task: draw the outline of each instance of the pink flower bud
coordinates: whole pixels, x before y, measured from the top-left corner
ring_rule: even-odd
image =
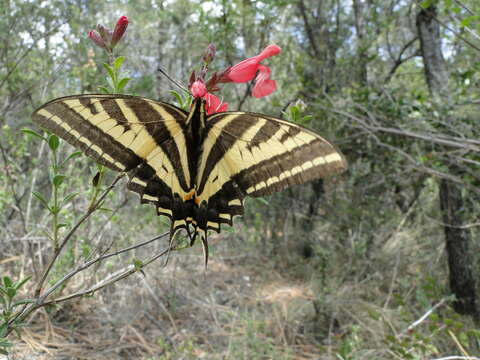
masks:
[[[100,35],[106,44],[109,44],[111,41],[112,36],[113,32],[111,30],[104,26],[100,24],[97,24],[97,30]]]
[[[203,81],[196,80],[192,85],[191,84],[190,90],[192,94],[195,98],[199,98],[203,97],[207,94],[207,90],[205,85]]]
[[[216,53],[216,49],[214,44],[209,44],[204,55],[203,60],[204,62],[208,64],[212,62],[214,58]]]
[[[128,23],[128,18],[125,16],[121,16],[118,20],[112,35],[111,42],[110,44],[112,48],[118,43],[123,36],[127,28],[129,21]]]
[[[91,30],[93,31],[88,32],[88,37],[97,45],[102,48],[107,49],[107,46],[105,42],[101,36],[96,30]]]

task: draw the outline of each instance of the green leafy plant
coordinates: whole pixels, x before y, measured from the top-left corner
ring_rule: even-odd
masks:
[[[0,325],[0,354],[8,355],[7,349],[13,345],[6,338],[9,329],[15,331],[18,335],[19,333],[18,329],[24,324],[13,317],[16,307],[20,307],[35,302],[31,299],[25,299],[17,300],[18,295],[20,290],[26,282],[30,280],[30,276],[18,282],[14,282],[9,276],[3,276],[3,284],[0,285],[0,311],[1,309],[0,317],[1,320]]]
[[[100,86],[101,91],[107,94],[121,94],[130,80],[130,78],[125,76],[124,78],[122,75],[122,65],[125,59],[124,57],[120,56],[114,60],[112,65],[104,62],[103,66],[107,72],[108,76],[107,80],[108,80],[109,87],[104,86]]]

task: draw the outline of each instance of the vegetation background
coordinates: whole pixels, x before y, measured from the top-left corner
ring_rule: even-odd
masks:
[[[480,142],[479,138],[480,74],[480,3],[475,0],[291,0],[223,0],[201,1],[171,0],[118,0],[103,2],[80,0],[0,0],[0,273],[2,277],[0,349],[10,351],[9,359],[423,359],[475,359],[480,353],[479,311],[477,279],[480,273]],[[218,47],[213,69],[219,70],[260,52],[268,43],[282,46],[282,54],[267,60],[279,89],[264,100],[249,97],[250,85],[225,85],[221,93],[232,109],[260,112],[301,122],[337,144],[349,160],[349,171],[338,177],[290,189],[269,198],[246,201],[246,215],[231,228],[211,237],[211,261],[205,273],[200,245],[172,253],[167,267],[162,258],[146,266],[145,259],[166,249],[167,239],[149,240],[169,229],[166,219],[157,217],[152,206],[140,205],[137,196],[123,188],[124,179],[107,195],[102,207],[86,219],[60,250],[59,245],[116,175],[107,171],[99,185],[91,185],[98,166],[68,145],[20,131],[25,128],[36,129],[29,118],[34,109],[50,99],[66,95],[99,92],[99,86],[107,85],[103,62],[109,62],[105,53],[88,39],[87,32],[99,23],[112,27],[120,15],[128,16],[130,25],[115,54],[125,56],[122,72],[131,79],[124,92],[175,103],[169,90],[176,89],[157,69],[161,68],[184,85],[210,42]],[[55,252],[59,254],[40,292],[34,292]],[[32,308],[21,324],[12,322],[12,316]],[[82,269],[89,260],[114,253]],[[114,283],[97,291],[89,291],[110,282]],[[38,310],[28,299],[37,299]]]

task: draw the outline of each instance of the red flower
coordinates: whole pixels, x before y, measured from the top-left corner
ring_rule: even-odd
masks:
[[[191,85],[190,90],[192,94],[195,98],[202,98],[206,100],[206,104],[205,108],[208,115],[214,114],[215,113],[227,111],[228,107],[228,103],[223,103],[219,98],[212,94],[207,92],[207,88],[202,80],[197,80]]]
[[[256,82],[253,88],[252,93],[253,96],[259,98],[264,97],[270,94],[276,90],[276,82],[269,78],[271,70],[266,66],[260,65],[258,69],[259,70],[258,74],[256,78]]]
[[[208,115],[214,114],[215,113],[224,112],[228,110],[228,103],[222,102],[219,98],[212,94],[208,93],[205,93],[207,94],[203,97],[206,101],[206,110]]]
[[[118,20],[114,30],[113,33],[111,40],[111,47],[113,48],[123,36],[127,28],[128,24],[128,18],[125,16],[121,16]]]
[[[269,45],[258,55],[247,59],[231,67],[226,77],[228,80],[239,83],[244,82],[248,82],[254,78],[261,65],[260,62],[269,57],[279,54],[282,50],[276,45]]]

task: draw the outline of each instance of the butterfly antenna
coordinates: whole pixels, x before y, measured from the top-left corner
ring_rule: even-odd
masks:
[[[167,72],[160,67],[157,70],[162,74],[169,80],[174,84],[184,91],[188,92],[190,91],[186,88],[176,80],[171,77]]]

